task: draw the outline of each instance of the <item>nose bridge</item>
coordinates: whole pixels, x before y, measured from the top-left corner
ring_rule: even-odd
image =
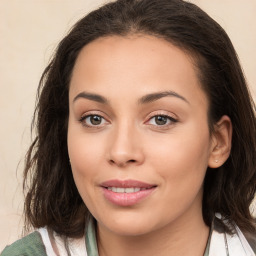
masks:
[[[143,155],[142,146],[140,142],[138,129],[137,128],[132,121],[127,120],[129,119],[125,119],[118,123],[117,123],[112,132],[111,140],[110,144],[109,153],[109,158],[110,162],[119,166],[124,166],[130,163],[135,163],[139,164],[143,162],[144,158]]]

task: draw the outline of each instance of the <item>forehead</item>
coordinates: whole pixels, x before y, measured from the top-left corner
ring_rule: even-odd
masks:
[[[138,92],[138,96],[159,90],[172,90],[187,97],[193,97],[199,93],[199,100],[205,100],[205,95],[201,88],[194,61],[190,55],[172,44],[166,40],[147,35],[135,35],[127,37],[113,36],[100,38],[92,42],[84,47],[79,54],[74,67],[71,82],[71,93],[78,93],[84,90],[106,95],[117,94],[126,88],[134,92],[134,97]]]
[[[166,40],[147,35],[133,35],[125,37],[115,36],[103,37],[91,42],[82,49],[76,61],[74,69],[75,72],[87,69],[99,69],[102,71],[108,71],[123,70],[123,73],[128,73],[124,71],[130,69],[134,72],[142,74],[142,71],[146,71],[153,68],[157,71],[178,71],[182,72],[185,71],[193,76],[195,72],[194,62],[191,56]]]

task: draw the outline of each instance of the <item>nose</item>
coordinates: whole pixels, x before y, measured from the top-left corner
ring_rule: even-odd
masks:
[[[140,136],[134,127],[127,125],[120,125],[117,129],[113,130],[109,146],[108,160],[111,165],[115,165],[119,167],[125,167],[131,165],[141,165],[144,161],[143,146],[140,139]]]

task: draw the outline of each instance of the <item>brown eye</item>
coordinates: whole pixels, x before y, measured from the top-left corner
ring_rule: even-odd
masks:
[[[151,117],[148,123],[151,125],[158,126],[167,126],[173,124],[177,122],[177,120],[172,117],[171,117],[167,115],[156,115],[152,117]]]
[[[100,125],[102,121],[102,117],[95,115],[91,115],[89,118],[91,124],[94,125]]]
[[[98,115],[94,115],[90,114],[91,115],[86,115],[80,118],[82,119],[79,120],[84,126],[89,127],[100,127],[106,124],[107,124],[107,122],[102,116]]]
[[[155,123],[158,125],[164,125],[168,122],[168,118],[165,116],[157,116],[153,117],[155,118]]]

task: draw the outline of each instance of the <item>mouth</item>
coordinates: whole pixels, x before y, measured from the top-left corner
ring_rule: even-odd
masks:
[[[139,188],[135,187],[137,188],[132,187],[128,188],[118,187],[106,187],[107,189],[116,193],[133,193],[141,191],[148,189],[146,188]]]
[[[105,182],[104,182],[100,185],[104,188],[116,193],[134,193],[145,190],[150,189],[154,187],[156,187],[156,185],[143,182],[135,180],[110,180]]]
[[[123,180],[125,181],[117,180],[108,180],[110,181],[103,182],[101,185],[105,199],[113,204],[120,206],[130,206],[134,205],[138,203],[144,199],[148,198],[155,189],[156,189],[157,185],[156,185],[134,180]]]

